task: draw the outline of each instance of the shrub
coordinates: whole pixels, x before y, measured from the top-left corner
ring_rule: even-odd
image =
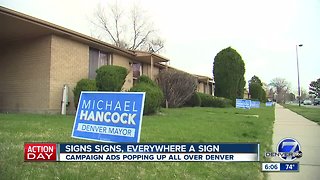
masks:
[[[140,83],[146,83],[153,86],[157,86],[158,88],[158,85],[152,80],[147,76],[146,75],[142,75],[138,78],[137,82]]]
[[[185,106],[190,106],[192,107],[201,106],[201,100],[199,94],[200,93],[195,92],[187,102],[186,100]]]
[[[232,100],[222,97],[214,97],[215,101],[216,101],[218,102],[216,103],[221,105],[216,107],[233,107],[234,102]]]
[[[179,107],[183,105],[193,94],[195,91],[197,87],[197,81],[195,77],[190,74],[180,71],[173,69],[167,69],[169,70],[161,71],[159,74],[157,78],[158,83],[165,97],[166,103],[167,101],[166,106],[171,107]]]
[[[263,84],[262,83],[258,76],[253,76],[249,82],[249,90],[251,97],[251,99],[256,99],[261,102],[266,102],[267,99],[265,90],[262,87]]]
[[[160,110],[160,106],[163,100],[163,94],[161,90],[158,86],[153,86],[149,84],[144,82],[141,82],[137,84],[130,89],[131,92],[144,92],[146,93],[145,97],[144,108],[144,114],[150,114],[155,113],[159,108]]]
[[[218,107],[222,108],[227,107],[232,107],[233,102],[232,101],[232,100],[226,98],[220,97],[214,97],[210,95],[202,93],[198,93],[200,97],[201,101],[201,107]]]
[[[251,82],[249,85],[249,90],[251,98],[252,99],[261,99],[262,97],[262,92],[263,90],[260,84],[258,83]]]
[[[264,103],[267,101],[266,92],[262,87],[261,92],[261,96],[260,101]],[[295,99],[295,96],[293,96],[294,98],[292,99]]]
[[[81,91],[95,91],[97,90],[96,86],[96,82],[95,80],[85,79],[80,79],[82,80],[78,81],[74,89],[73,88],[74,100],[75,107],[77,110],[78,102],[80,97]]]
[[[215,84],[215,95],[222,97],[229,98],[235,102],[236,98],[243,98],[243,93],[245,85],[244,77],[245,71],[245,64],[241,56],[235,49],[229,47],[222,50],[215,56],[213,66],[213,73]]]
[[[212,102],[213,96],[206,94],[202,93],[198,93],[199,96],[201,100],[201,107],[212,107],[212,104],[211,106]]]
[[[123,85],[125,81],[125,79],[128,73],[127,69],[123,67],[117,66],[103,65],[105,66],[101,66],[96,72],[97,73],[96,78],[96,85],[98,90],[101,91],[121,91]]]

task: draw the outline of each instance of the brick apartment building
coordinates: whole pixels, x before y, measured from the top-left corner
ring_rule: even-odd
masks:
[[[85,35],[76,32],[24,14],[2,7],[0,7],[0,20],[1,24],[0,33],[0,112],[53,113],[59,113],[61,108],[62,89],[65,84],[69,86],[69,100],[68,113],[74,112],[73,95],[72,91],[78,81],[83,78],[95,78],[95,70],[103,65],[118,65],[127,68],[129,72],[123,87],[124,91],[130,89],[133,85],[134,81],[142,74],[146,75],[153,79],[161,70],[166,68],[166,63],[170,60],[159,55],[151,53],[138,51],[131,51],[114,46]],[[205,93],[212,93],[212,90],[206,90]],[[204,82],[199,80],[199,84]],[[204,83],[208,84],[209,80]]]

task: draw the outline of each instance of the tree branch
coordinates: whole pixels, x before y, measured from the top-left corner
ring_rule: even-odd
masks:
[[[148,40],[148,36],[153,32],[153,30],[149,30],[139,42],[140,43],[136,43],[138,44],[134,47],[133,51],[134,50],[138,49],[140,45],[144,43]]]
[[[107,16],[103,8],[99,5],[94,15],[96,20],[91,23],[98,28],[103,30],[103,32],[107,34],[114,45],[118,47],[131,49],[132,50],[143,50],[147,51],[158,52],[164,47],[164,43],[161,39],[157,38],[155,31],[152,27],[152,23],[148,22],[141,9],[139,7],[141,6],[133,6],[129,15],[130,22],[132,27],[128,30],[125,25],[129,23],[123,18],[125,16],[124,12],[116,2],[108,8],[108,12],[110,17]]]
[[[105,19],[107,19],[104,14],[104,10],[99,6],[98,7],[98,11],[97,9],[96,15],[98,19],[98,20],[102,26],[103,27],[103,31],[104,29],[109,35],[115,44],[116,42],[117,44],[117,41],[110,30],[108,26],[107,20]]]

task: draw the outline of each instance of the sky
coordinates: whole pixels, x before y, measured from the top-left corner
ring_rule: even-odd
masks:
[[[245,77],[247,82],[254,75],[258,76],[263,82],[269,84],[272,79],[277,77],[284,78],[289,82],[292,92],[296,94],[298,83],[296,44],[304,44],[298,48],[298,55],[301,87],[307,91],[310,83],[320,77],[320,0],[200,0],[140,0],[136,1],[128,0],[118,0],[119,4],[125,7],[134,3],[139,4],[155,27],[160,35],[165,41],[165,48],[161,55],[170,59],[170,65],[187,72],[212,77],[212,64],[217,53],[223,49],[231,47],[239,53],[244,61],[246,70]],[[53,1],[39,0],[0,0],[0,5],[67,28],[90,36],[92,32],[92,25],[90,21],[93,17],[94,11],[99,3],[103,6],[115,2],[111,0],[57,0]]]

